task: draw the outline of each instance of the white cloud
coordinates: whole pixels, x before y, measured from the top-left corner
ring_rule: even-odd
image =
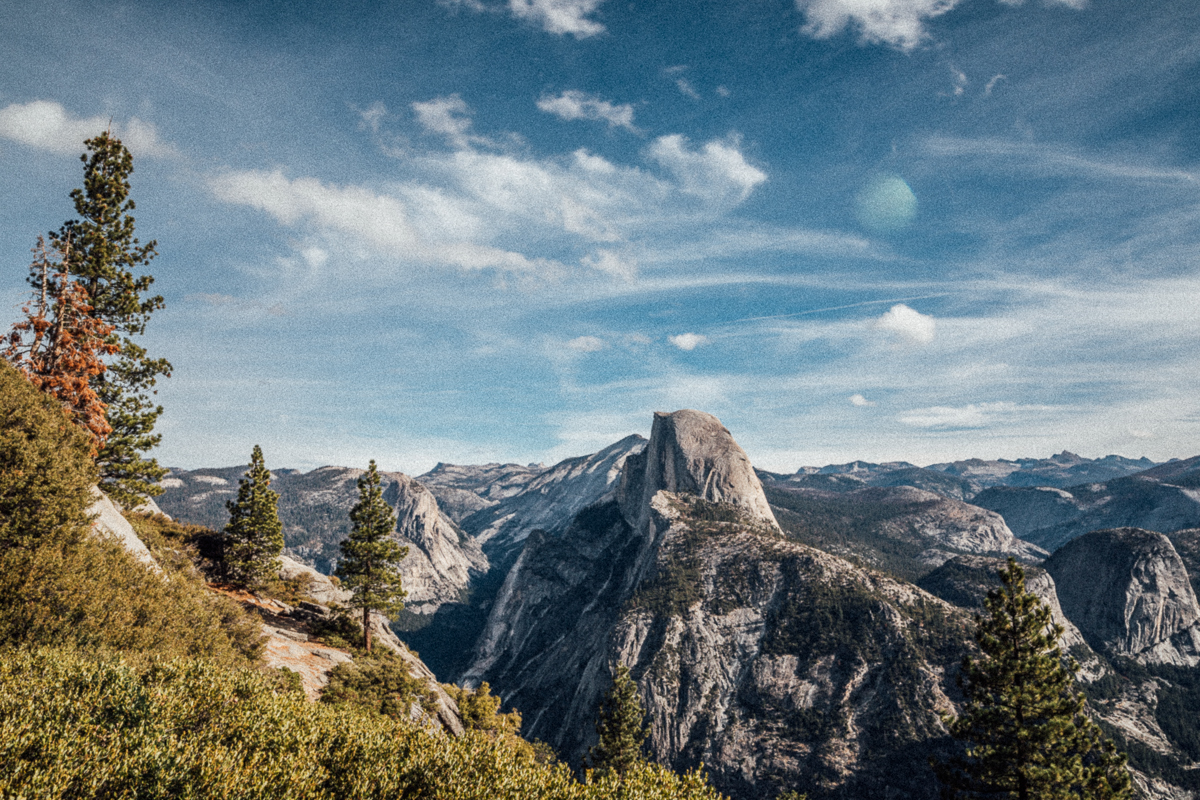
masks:
[[[861,394],[856,393],[849,397],[849,401],[853,406],[860,407],[871,407],[876,405],[876,403],[867,399]]]
[[[480,138],[468,135],[472,122],[467,104],[457,93],[446,97],[435,98],[426,102],[413,102],[412,107],[417,115],[418,121],[428,132],[444,136],[451,145],[457,148],[464,149],[475,143],[481,143]]]
[[[38,100],[23,104],[11,104],[0,110],[0,136],[35,148],[63,155],[78,155],[84,151],[84,140],[109,130],[121,140],[135,157],[143,156],[162,157],[174,155],[174,148],[160,139],[154,126],[135,117],[124,123],[118,123],[102,116],[80,118],[70,115],[62,105],[52,101]]]
[[[998,73],[989,80],[985,86],[984,91],[984,96],[990,96],[999,82],[1003,80],[1007,80],[1007,75]]]
[[[638,130],[633,123],[634,112],[631,104],[615,105],[607,101],[577,90],[568,90],[556,97],[545,95],[537,101],[538,109],[569,121],[582,120],[605,121],[612,127],[621,127],[637,134]]]
[[[561,35],[570,34],[578,38],[584,38],[600,34],[606,30],[603,25],[588,17],[600,6],[603,0],[509,0],[510,11],[516,18],[528,20],[539,25],[547,32]]]
[[[567,342],[567,347],[574,351],[582,353],[589,353],[598,352],[606,347],[604,340],[594,336],[580,336]]]
[[[687,139],[679,133],[658,138],[648,149],[649,156],[674,175],[685,192],[710,200],[731,197],[739,202],[745,199],[756,186],[767,180],[767,175],[747,162],[734,142],[711,141],[696,150],[689,149]]]
[[[819,39],[831,38],[848,27],[856,28],[863,43],[889,45],[908,52],[927,38],[924,23],[953,9],[960,0],[796,0],[797,7],[808,19],[803,31]]]
[[[1060,410],[1053,406],[1035,405],[1022,405],[1005,401],[974,404],[958,407],[937,406],[912,410],[899,416],[899,422],[912,427],[938,429],[945,428],[983,428],[1021,416]]]
[[[327,233],[347,235],[379,252],[424,262],[456,266],[466,269],[495,269],[514,272],[544,273],[556,270],[560,266],[546,259],[528,258],[522,254],[471,242],[431,243],[420,235],[412,225],[405,204],[396,197],[355,186],[329,186],[310,178],[289,179],[280,172],[229,172],[209,180],[209,188],[219,200],[263,210],[285,225],[310,224]],[[310,248],[309,263],[315,254]]]
[[[358,111],[362,126],[378,134],[383,119],[387,114],[386,106],[380,101],[376,101],[369,108]]]
[[[876,329],[894,334],[899,339],[904,342],[914,344],[928,344],[932,342],[935,336],[936,323],[933,317],[921,314],[904,304],[896,304],[887,312],[877,319],[874,325]]]
[[[692,351],[697,347],[708,343],[708,338],[702,335],[688,332],[683,334],[670,336],[668,338],[671,344],[684,351]]]

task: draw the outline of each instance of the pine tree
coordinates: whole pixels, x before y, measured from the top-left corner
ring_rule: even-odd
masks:
[[[383,499],[380,477],[373,459],[366,473],[358,479],[359,500],[350,513],[352,528],[348,538],[340,543],[342,556],[335,573],[352,593],[351,607],[361,609],[365,651],[371,652],[370,613],[377,610],[390,618],[404,608],[403,600],[407,594],[402,588],[398,564],[407,554],[409,548],[400,546],[392,537],[397,522],[391,507]]]
[[[270,487],[270,473],[265,466],[261,448],[255,444],[249,468],[240,482],[236,501],[227,501],[226,506],[230,513],[230,520],[222,533],[222,566],[226,579],[248,588],[257,588],[272,576],[278,574],[280,567],[279,557],[284,547],[282,526],[277,513],[278,495]]]
[[[1073,659],[1065,664],[1057,642],[1063,628],[1052,621],[1050,609],[1026,589],[1024,571],[1012,557],[999,572],[1001,587],[988,593],[985,603],[988,617],[977,617],[975,638],[983,656],[964,660],[960,682],[967,700],[961,715],[950,724],[950,733],[967,744],[965,755],[936,766],[947,796],[1007,798],[1014,800],[1127,800],[1132,792],[1124,755],[1117,753],[1112,742],[1104,740],[1098,727],[1084,715],[1085,700],[1073,683],[1078,666]]]
[[[154,280],[151,275],[137,274],[154,258],[156,242],[141,244],[134,234],[133,201],[129,199],[132,156],[120,141],[107,132],[85,141],[83,188],[70,192],[80,219],[69,221],[49,237],[54,247],[70,256],[64,260],[70,274],[79,278],[95,317],[112,327],[108,342],[120,348],[107,370],[94,376],[92,383],[100,402],[104,404],[111,431],[97,457],[103,490],[125,506],[137,506],[145,497],[161,494],[162,489],[155,484],[167,473],[154,459],[144,457],[162,438],[152,430],[163,409],[151,400],[158,377],[169,377],[172,365],[164,359],[153,359],[131,337],[143,334],[151,312],[163,307],[162,296],[144,297]]]
[[[106,368],[102,358],[120,349],[108,339],[113,327],[95,317],[86,290],[68,275],[66,264],[70,255],[70,240],[62,241],[63,251],[48,248],[40,236],[28,280],[35,288],[33,300],[22,309],[26,318],[15,323],[9,335],[4,357],[21,371],[32,384],[59,401],[75,423],[91,437],[93,457],[100,451],[111,431],[105,408],[92,383]]]
[[[641,750],[648,733],[645,722],[645,713],[641,704],[637,687],[625,665],[618,665],[612,685],[602,702],[596,724],[599,742],[588,751],[593,768],[599,773],[615,772],[622,777],[633,767],[645,761]]]

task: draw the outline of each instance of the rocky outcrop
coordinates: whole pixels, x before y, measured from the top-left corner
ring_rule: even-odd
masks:
[[[384,493],[384,499],[395,508],[397,519],[395,540],[408,547],[408,554],[400,563],[402,584],[407,592],[406,607],[411,613],[432,614],[444,603],[459,600],[468,587],[472,576],[485,573],[489,564],[477,541],[463,533],[450,519],[440,512],[436,499],[426,487],[405,475],[395,474]]]
[[[1000,514],[1013,532],[1019,536],[1025,536],[1040,529],[1069,523],[1083,514],[1086,509],[1085,503],[1066,490],[1050,487],[1021,488],[1007,487],[991,487],[976,495],[972,503]]]
[[[268,637],[264,657],[268,666],[275,668],[285,667],[300,674],[303,688],[310,699],[317,699],[329,680],[329,673],[339,664],[354,661],[351,653],[311,640],[310,624],[317,619],[329,619],[340,609],[348,605],[352,594],[338,586],[327,576],[287,556],[282,556],[279,578],[300,583],[298,592],[309,599],[294,607],[272,599],[226,589],[225,593],[254,609],[263,619],[264,634]],[[370,619],[372,643],[395,653],[405,662],[411,676],[423,680],[435,694],[435,709],[431,721],[452,734],[461,735],[464,730],[456,703],[442,687],[432,672],[393,632],[385,616],[372,612]],[[419,719],[425,712],[414,705],[413,715]],[[356,611],[351,617],[356,620],[360,617]]]
[[[873,566],[908,580],[916,580],[957,554],[1012,556],[1027,563],[1040,561],[1047,553],[1013,535],[999,514],[934,493],[909,487],[875,487],[837,493],[773,484],[766,486],[767,495],[784,530],[795,539],[843,557]]]
[[[432,470],[417,477],[420,482],[427,486],[436,494],[447,488],[468,491],[490,504],[499,502],[521,493],[545,468],[539,464],[520,465],[491,463],[482,465],[459,465],[439,463]]]
[[[1184,566],[1169,539],[1164,534],[1133,528],[1096,531],[1077,538],[1060,548],[1043,565],[1054,578],[1064,613],[1074,622],[1091,645],[1099,651],[1134,658],[1146,664],[1171,664],[1193,666],[1200,662],[1200,607]]]
[[[1052,552],[1074,538],[1095,530],[1131,527],[1168,532],[1200,526],[1200,489],[1163,482],[1154,476],[1165,474],[1162,467],[1140,474],[1106,482],[1074,486],[1059,493],[1042,489],[1011,489],[1001,492],[981,493],[976,501],[1009,517],[1022,537]]]
[[[116,504],[97,487],[92,487],[93,502],[86,511],[92,519],[92,531],[98,535],[117,542],[137,561],[157,573],[161,573],[161,568],[146,546],[137,535]]]

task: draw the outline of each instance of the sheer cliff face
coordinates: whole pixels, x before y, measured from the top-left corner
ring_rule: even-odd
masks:
[[[764,495],[761,483],[745,453],[717,418],[707,413],[691,410],[681,410],[670,414],[661,412],[655,414],[650,440],[644,452],[630,461],[629,467],[622,474],[617,496],[624,518],[633,528],[644,528],[648,520],[651,502],[659,491],[692,495],[706,501],[729,504],[736,507],[750,519],[761,520],[778,529],[777,523]]]
[[[1195,665],[1200,662],[1200,609],[1183,563],[1167,536],[1133,527],[1092,532],[1064,544],[1044,565],[1057,582],[1059,599],[1066,616],[1075,623],[1092,646],[1101,651],[1134,658],[1148,664]]]
[[[410,549],[401,563],[402,584],[407,592],[406,606],[409,611],[420,614],[433,613],[444,603],[458,600],[473,577],[486,571],[488,563],[476,541],[460,532],[453,522],[440,512],[433,494],[420,483],[398,472],[385,492],[385,500],[395,508],[397,516],[396,540]]]
[[[630,665],[652,719],[650,746],[659,760],[679,767],[704,762],[720,787],[743,796],[771,795],[790,787],[825,795],[853,786],[866,791],[888,778],[895,796],[927,797],[923,759],[911,755],[942,730],[938,714],[951,708],[945,692],[968,635],[963,614],[919,590],[857,569],[835,557],[783,539],[745,453],[715,418],[692,410],[658,415],[644,453],[626,459],[616,497],[585,508],[561,535],[532,534],[498,596],[466,681],[488,681],[524,714],[526,734],[548,741],[577,763],[593,740],[595,711],[618,662]],[[911,776],[911,785],[889,773]]]

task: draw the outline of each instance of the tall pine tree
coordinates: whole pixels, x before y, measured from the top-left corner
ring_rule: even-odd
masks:
[[[222,532],[222,566],[227,580],[248,588],[257,588],[279,572],[280,566],[279,558],[284,546],[282,526],[277,514],[278,494],[270,489],[270,473],[265,466],[261,448],[255,444],[248,470],[240,481],[237,499],[226,503],[231,519]]]
[[[977,617],[976,639],[982,656],[964,660],[960,682],[967,700],[962,714],[949,725],[952,735],[966,743],[965,754],[937,767],[947,796],[963,798],[1010,798],[1014,800],[1127,800],[1132,792],[1124,755],[1117,753],[1111,741],[1104,740],[1098,727],[1084,715],[1085,700],[1073,683],[1078,666],[1072,658],[1065,666],[1057,641],[1063,629],[1052,621],[1050,609],[1026,589],[1024,571],[1012,557],[1000,572],[1001,588],[989,592],[985,604],[988,617]]]
[[[141,244],[135,235],[129,177],[133,170],[132,156],[119,139],[106,132],[85,141],[84,186],[70,192],[79,219],[66,222],[58,232],[49,234],[52,246],[69,255],[64,264],[86,292],[92,315],[113,328],[108,341],[120,349],[106,370],[94,376],[93,385],[100,402],[104,404],[111,431],[97,457],[102,489],[121,504],[133,506],[163,490],[155,484],[167,471],[146,455],[162,438],[152,430],[163,408],[152,401],[157,378],[170,376],[171,366],[167,359],[153,359],[131,338],[143,334],[152,312],[163,307],[162,296],[145,296],[155,279],[143,271],[155,254],[156,242]]]
[[[409,548],[400,546],[392,537],[397,522],[392,509],[383,498],[380,477],[373,459],[367,471],[358,480],[359,500],[350,513],[352,528],[348,538],[340,543],[342,556],[335,573],[352,593],[351,607],[361,609],[365,651],[371,652],[370,613],[375,610],[391,618],[404,608],[403,600],[407,594],[402,588],[398,564],[407,554]]]
[[[643,744],[648,734],[645,723],[645,713],[641,704],[637,687],[625,665],[617,665],[613,683],[602,702],[596,724],[599,742],[588,752],[593,768],[599,773],[615,772],[622,777],[633,767],[645,761],[642,751]]]

